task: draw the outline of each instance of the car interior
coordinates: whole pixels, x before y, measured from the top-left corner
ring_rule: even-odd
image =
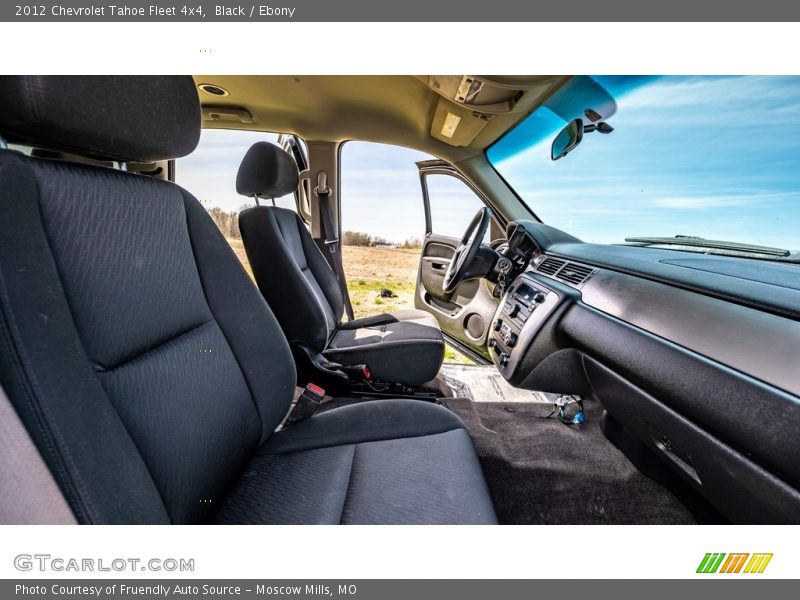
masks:
[[[503,140],[515,140],[541,107],[553,107],[564,127],[552,143],[552,161],[564,159],[588,135],[611,134],[616,105],[606,90],[584,76],[194,76],[0,76],[0,481],[0,522],[106,524],[777,524],[800,522],[800,358],[800,268],[787,250],[686,238],[637,238],[626,244],[589,243],[539,218],[491,160]],[[412,307],[356,318],[342,264],[342,147],[354,140],[412,148],[436,158],[417,162],[426,222],[417,268]],[[249,273],[200,201],[206,192],[175,184],[180,159],[194,153],[204,128],[280,134],[279,142],[257,141],[240,157],[238,173],[225,173],[245,206],[237,219]],[[459,238],[433,232],[427,181],[436,174],[456,178],[481,204]],[[473,364],[455,370],[444,361],[447,346],[470,358]],[[294,208],[275,203],[288,195]]]

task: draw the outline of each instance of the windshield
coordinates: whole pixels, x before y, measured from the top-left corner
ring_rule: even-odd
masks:
[[[774,258],[796,260],[800,255],[800,77],[574,77],[539,108],[486,151],[489,161],[542,221],[590,243],[630,243],[667,248],[769,258],[753,250],[751,246],[767,246],[790,251],[774,253]],[[568,122],[579,117],[591,124],[590,115],[606,121],[614,131],[584,133],[579,145],[561,159],[551,160],[551,142]],[[703,248],[704,240],[733,242],[732,247]],[[736,244],[747,245],[741,252],[734,250]],[[692,244],[680,245],[681,240],[691,240]]]

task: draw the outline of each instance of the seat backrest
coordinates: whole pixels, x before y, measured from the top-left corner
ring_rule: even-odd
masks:
[[[295,380],[292,356],[274,317],[199,201],[177,185],[105,167],[33,158],[4,149],[0,153],[0,381],[80,523],[197,523],[210,518],[259,445],[274,431],[291,403]],[[192,77],[1,77],[0,82],[0,134],[10,140],[101,159],[153,161],[190,153],[199,138],[200,108]]]
[[[259,289],[274,312],[290,343],[304,345],[316,352],[322,352],[343,316],[344,306],[342,291],[335,274],[296,212],[272,206],[257,206],[241,211],[239,225],[244,246]],[[237,191],[245,196],[264,198],[280,197],[296,190],[298,182],[297,166],[292,157],[280,148],[267,142],[258,142],[249,149],[242,161],[237,177]]]

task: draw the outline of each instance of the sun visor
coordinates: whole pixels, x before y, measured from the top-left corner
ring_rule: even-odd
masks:
[[[525,77],[519,76],[456,76],[448,75],[423,78],[426,84],[440,96],[437,102],[431,126],[431,135],[436,139],[453,146],[469,146],[495,116],[507,116],[526,113],[543,98],[553,82],[554,77],[546,76]]]
[[[470,144],[491,119],[492,115],[485,115],[453,103],[443,98],[439,98],[435,110],[431,128],[431,137],[453,146],[466,146]]]

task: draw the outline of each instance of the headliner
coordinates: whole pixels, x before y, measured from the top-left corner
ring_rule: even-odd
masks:
[[[457,163],[477,155],[537,107],[569,79],[562,76],[475,76],[484,85],[470,106],[457,102],[452,97],[463,76],[223,76],[196,75],[195,82],[219,85],[230,93],[226,96],[216,96],[200,91],[204,110],[203,127],[293,133],[308,141],[340,142],[354,139],[406,146]],[[440,134],[445,117],[449,112],[461,117],[459,133],[449,139]],[[244,109],[244,121],[233,116],[217,121],[208,119],[213,109],[234,111]],[[496,101],[511,98],[505,105]]]

